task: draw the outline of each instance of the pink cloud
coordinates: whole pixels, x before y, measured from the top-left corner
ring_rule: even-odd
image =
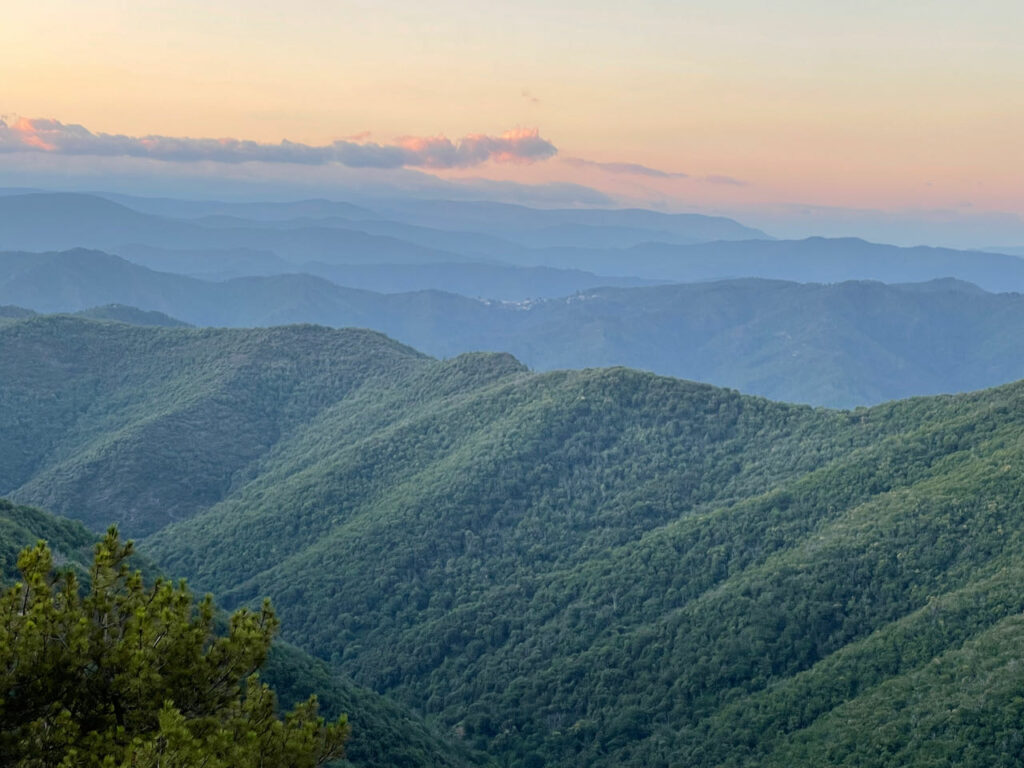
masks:
[[[25,118],[19,118],[10,126],[10,130],[19,137],[21,142],[34,149],[45,151],[55,151],[56,147],[45,140],[37,130],[32,121]]]
[[[62,123],[56,120],[19,118],[11,122],[0,118],[0,153],[34,151],[71,155],[143,157],[172,162],[208,161],[229,163],[258,162],[321,165],[335,163],[352,167],[375,168],[417,167],[435,169],[472,167],[490,161],[506,163],[529,163],[545,160],[557,154],[557,148],[539,135],[538,129],[509,131],[497,137],[480,134],[472,134],[453,141],[443,136],[429,137],[406,137],[393,144],[347,140],[340,140],[324,146],[309,145],[285,140],[275,145],[231,138],[197,138],[154,135],[139,137],[93,132],[80,125]]]
[[[550,142],[540,137],[538,129],[516,129],[503,133],[499,138],[480,134],[471,134],[456,142],[442,136],[432,137],[405,137],[399,140],[399,146],[421,159],[418,164],[428,168],[453,168],[474,166],[490,160],[505,163],[528,163],[550,158],[558,152]]]

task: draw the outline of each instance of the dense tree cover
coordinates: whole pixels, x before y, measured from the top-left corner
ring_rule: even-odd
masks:
[[[17,564],[20,553],[40,540],[47,541],[53,561],[61,567],[76,570],[80,576],[88,571],[96,536],[77,521],[56,517],[36,508],[13,504],[5,499],[0,499],[0,579],[7,580],[17,577]]]
[[[231,605],[249,605],[269,594],[281,613],[283,637],[345,673],[419,712],[471,748],[510,766],[678,766],[1006,764],[1023,737],[1015,708],[1024,691],[1014,657],[1024,605],[1024,475],[1024,383],[967,395],[916,399],[843,413],[781,404],[716,388],[620,369],[531,374],[506,355],[472,355],[436,362],[374,336],[305,328],[246,332],[174,331],[102,327],[136,343],[241,344],[261,364],[227,386],[207,389],[223,410],[225,433],[247,424],[287,423],[259,454],[232,464],[231,482],[181,522],[157,525],[143,546],[169,573],[183,574]],[[316,377],[305,378],[308,401],[321,404],[286,423],[265,414],[300,412],[288,384],[266,393],[278,359],[292,359],[290,371],[310,369],[301,359],[332,343],[351,351],[346,365],[362,373],[357,384],[315,398]],[[161,419],[169,401],[133,352],[125,364],[132,377],[118,396]],[[201,451],[183,427],[156,446],[141,436],[131,445],[159,477],[171,442],[183,466]],[[115,444],[124,437],[116,398],[73,419],[74,429]],[[122,475],[128,506],[145,509],[144,471]],[[81,473],[82,486],[98,497],[110,493],[109,478],[98,470]],[[78,467],[84,458],[67,442],[48,459],[51,467]],[[44,319],[24,323],[24,334],[46,349],[38,329],[69,320]],[[174,369],[181,382],[193,375],[187,365]]]
[[[32,310],[13,305],[0,305],[0,321],[23,319],[35,316],[37,313]]]
[[[405,708],[353,682],[298,648],[278,640],[273,645],[260,671],[261,677],[274,690],[281,708],[290,709],[316,695],[321,714],[332,720],[345,713],[352,731],[345,746],[345,756],[337,765],[368,766],[383,765],[410,768],[459,768],[481,762],[481,755],[472,755],[460,742],[444,739]],[[0,582],[18,580],[17,560],[19,553],[45,539],[55,566],[62,570],[72,569],[87,585],[97,537],[77,521],[56,517],[36,508],[16,505],[0,498]],[[136,551],[132,556],[132,565],[142,568],[146,578],[153,579],[156,568]],[[221,615],[218,619],[219,632],[228,626]]]
[[[970,397],[915,401],[845,414],[794,409],[624,371],[523,377],[490,385],[343,450],[327,437],[331,413],[296,458],[208,512],[151,538],[154,553],[238,602],[267,591],[283,607],[288,636],[361,680],[441,719],[473,745],[521,765],[757,765],[825,726],[835,710],[887,683],[898,687],[934,658],[952,653],[1024,607],[1016,581],[982,587],[979,581],[1010,567],[1021,573],[1021,387],[1011,387]],[[1016,743],[1020,725],[1007,717],[989,718],[1007,698],[975,701],[986,730],[968,764],[985,765],[996,745]],[[958,707],[962,690],[936,679],[927,706]],[[972,731],[954,722],[934,726],[949,743],[973,742]],[[201,543],[220,534],[237,544],[217,551]],[[894,719],[918,717],[893,700]],[[868,725],[854,723],[855,742],[871,733]],[[855,711],[876,713],[884,698]],[[811,751],[805,765],[820,764],[822,753]]]
[[[107,320],[135,325],[174,327],[185,327],[189,324],[177,320],[157,311],[145,311],[134,307],[121,304],[108,304],[87,309],[74,313],[75,316],[99,320]],[[12,305],[0,306],[0,322],[31,318],[38,315],[36,311]]]
[[[197,605],[185,585],[159,580],[145,587],[141,573],[128,567],[132,543],[122,543],[113,527],[97,546],[84,596],[74,570],[54,571],[52,552],[43,542],[24,550],[17,561],[22,580],[4,590],[0,602],[0,763],[17,767],[125,766],[236,768],[266,765],[300,768],[317,766],[341,756],[349,728],[344,715],[330,725],[319,717],[314,696],[279,720],[274,694],[255,674],[265,659],[278,622],[266,602],[258,612],[242,609],[231,615],[228,634],[219,637],[215,631],[216,612],[209,596]]]
[[[133,325],[170,327],[184,327],[188,324],[157,311],[147,311],[123,304],[109,304],[91,308],[77,312],[77,316],[100,320],[106,320],[127,323]]]
[[[373,768],[384,766],[391,768],[468,768],[491,763],[485,754],[472,752],[471,746],[453,734],[441,734],[410,709],[353,682],[333,669],[325,662],[287,643],[275,642],[261,675],[278,696],[282,705],[290,707],[316,695],[322,713],[328,717],[346,713],[352,731],[345,748],[345,760],[338,765]]]
[[[216,502],[230,489],[235,478],[285,435],[314,418],[321,409],[357,392],[370,381],[385,389],[428,361],[426,357],[367,330],[339,332],[311,327],[241,331],[141,328],[62,317],[32,319],[0,328],[0,357],[5,364],[0,390],[0,492],[85,521],[97,531],[116,521],[129,536],[146,533]]]

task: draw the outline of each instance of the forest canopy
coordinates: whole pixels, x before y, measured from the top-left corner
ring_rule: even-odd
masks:
[[[134,545],[121,540],[115,527],[96,545],[94,561],[83,586],[73,569],[55,567],[53,555],[44,541],[22,551],[17,563],[22,578],[0,596],[0,765],[30,768],[93,766],[107,768],[161,766],[219,768],[270,766],[277,768],[311,768],[341,757],[349,729],[345,715],[328,724],[318,714],[314,696],[281,719],[273,691],[259,680],[258,670],[266,659],[278,622],[268,602],[258,610],[240,609],[230,617],[225,635],[218,631],[218,614],[210,596],[196,602],[185,584],[156,579],[149,587],[129,563]]]

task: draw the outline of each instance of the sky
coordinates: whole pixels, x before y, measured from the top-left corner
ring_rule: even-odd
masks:
[[[937,239],[928,222],[966,222],[954,239],[1011,237],[1024,245],[1024,4],[1016,0],[772,0],[594,0],[388,1],[306,0],[39,0],[6,6],[0,32],[0,187],[43,182],[95,185],[106,179],[148,179],[146,189],[192,177],[275,184],[284,189],[407,190],[443,195],[488,194],[544,204],[613,204],[734,213],[786,233],[787,227],[871,229],[867,221],[907,221],[903,238]]]

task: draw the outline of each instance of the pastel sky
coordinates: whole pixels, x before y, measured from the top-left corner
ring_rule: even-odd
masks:
[[[650,203],[670,208],[727,206],[751,208],[795,204],[888,210],[946,209],[1024,214],[1024,4],[1018,0],[585,0],[392,0],[39,0],[6,4],[1,32],[0,113],[11,127],[18,118],[53,120],[103,135],[235,139],[277,146],[282,140],[315,148],[371,144],[393,154],[425,140],[447,139],[446,153],[471,161],[402,164],[449,181],[470,178],[535,184],[566,182],[592,187],[621,201]],[[518,157],[486,141],[534,132],[555,150]],[[0,187],[5,168],[19,167],[17,158],[0,158]]]

